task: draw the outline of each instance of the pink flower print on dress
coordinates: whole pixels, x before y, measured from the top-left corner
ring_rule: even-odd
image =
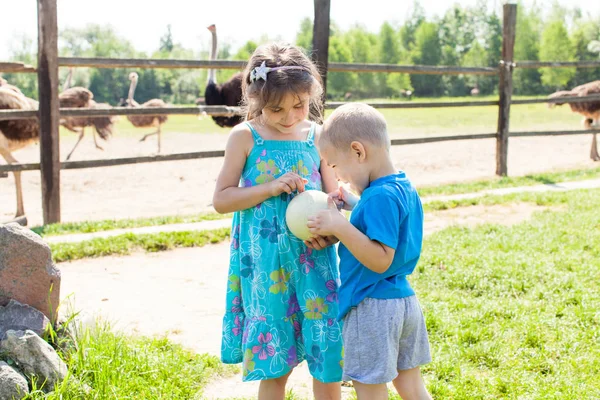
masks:
[[[265,360],[269,357],[271,357],[275,354],[275,350],[273,346],[269,344],[272,339],[271,333],[267,332],[266,335],[261,332],[258,338],[259,345],[253,346],[252,349],[252,353],[256,354],[258,353],[259,360]]]
[[[330,293],[326,296],[326,300],[330,302],[336,302],[338,298],[337,289],[337,285],[335,281],[334,280],[330,280],[326,282],[326,286]]]
[[[306,251],[300,254],[299,260],[300,264],[304,266],[305,268],[305,273],[309,273],[311,269],[314,269],[314,261],[311,257],[312,253],[312,249],[310,248],[306,248]]]
[[[312,170],[309,180],[315,183],[320,183],[321,181],[321,176],[316,164],[314,164]]]
[[[242,311],[241,303],[241,299],[240,296],[235,296],[232,302],[233,304],[231,308],[231,312],[236,313],[238,313]]]
[[[236,225],[236,226],[234,229],[232,237],[231,246],[234,250],[237,250],[239,247],[240,226],[241,225]]]
[[[234,322],[235,327],[233,329],[232,327],[232,332],[235,336],[239,336],[241,334],[242,330],[240,319],[240,315],[236,315]]]

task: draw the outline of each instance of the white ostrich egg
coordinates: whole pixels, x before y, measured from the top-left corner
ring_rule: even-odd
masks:
[[[328,202],[327,204],[328,195],[321,191],[317,190],[307,190],[294,197],[288,206],[286,213],[286,224],[290,231],[298,238],[305,241],[311,237],[307,224],[309,216],[314,216],[320,211],[328,208]]]

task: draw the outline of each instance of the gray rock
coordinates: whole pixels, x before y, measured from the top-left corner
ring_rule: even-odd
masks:
[[[30,230],[14,223],[4,225],[0,224],[0,306],[4,306],[12,299],[31,306],[45,314],[52,322],[56,320],[60,297],[60,272],[52,261],[50,248],[39,236]]]
[[[23,376],[5,362],[0,361],[0,399],[4,400],[19,399],[19,400],[26,396],[29,392],[27,381]]]
[[[67,371],[66,365],[51,346],[32,331],[19,331],[9,330],[6,334],[6,339],[0,342],[0,351],[5,353],[18,364],[19,368],[26,376],[31,377],[35,376],[40,385],[45,382],[42,390],[49,392],[53,390],[56,383],[60,383],[66,375]]]
[[[49,322],[45,315],[36,309],[27,305],[24,305],[14,300],[10,300],[6,307],[0,307],[0,340],[4,340],[7,330],[19,330],[21,331],[30,330],[34,331],[37,335],[41,336]]]

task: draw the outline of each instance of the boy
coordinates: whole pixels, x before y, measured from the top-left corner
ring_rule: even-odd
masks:
[[[340,240],[338,252],[340,258],[339,319],[344,319],[343,336],[345,352],[344,367],[344,380],[352,379],[359,400],[388,399],[387,383],[391,381],[403,399],[431,399],[422,379],[419,366],[431,361],[427,332],[420,305],[406,277],[413,272],[420,256],[423,232],[423,210],[418,194],[404,173],[396,170],[389,154],[390,142],[384,116],[367,104],[353,103],[337,108],[325,123],[318,143],[322,157],[334,170],[339,181],[349,184],[352,190],[360,195],[360,199],[343,189],[330,196],[330,208],[309,219],[308,225],[314,237],[306,244],[318,249]],[[336,204],[353,211],[349,222],[337,209]]]

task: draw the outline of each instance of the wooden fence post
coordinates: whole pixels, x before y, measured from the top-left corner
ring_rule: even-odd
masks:
[[[44,224],[56,223],[61,221],[60,198],[60,170],[59,147],[59,113],[58,90],[57,7],[57,0],[38,0],[38,78],[39,100],[40,146],[40,161],[43,215]]]
[[[512,74],[514,64],[513,60],[516,29],[517,4],[504,4],[503,9],[503,30],[502,59],[499,66],[499,107],[496,152],[496,174],[500,176],[507,176],[507,165],[508,145],[509,131],[510,109],[513,86]]]
[[[317,65],[323,81],[323,101],[325,101],[326,95],[327,74],[328,66],[328,52],[330,29],[330,0],[314,0],[314,14],[313,37],[313,46],[312,59]]]

